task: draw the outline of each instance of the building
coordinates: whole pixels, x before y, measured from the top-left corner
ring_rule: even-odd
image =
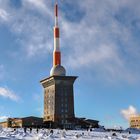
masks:
[[[42,84],[44,88],[44,122],[48,123],[52,125],[54,126],[52,127],[61,127],[70,128],[71,126],[68,121],[69,118],[73,118],[75,117],[74,112],[74,105],[73,88],[73,84],[76,78],[77,77],[67,76],[52,76],[48,78],[41,81]]]
[[[82,129],[95,128],[99,128],[99,121],[90,119],[82,118],[78,118],[76,117],[69,120],[74,124],[74,128],[78,129]]]
[[[61,65],[61,53],[59,43],[59,36],[58,17],[58,7],[56,3],[55,8],[55,18],[54,37],[54,42],[53,61],[53,66],[50,72],[50,77],[44,79],[40,81],[44,89],[44,122],[47,125],[55,127],[61,127],[70,128],[73,126],[72,125],[69,121],[68,122],[69,118],[73,118],[75,117],[74,110],[74,104],[73,87],[74,81],[75,81],[77,77],[75,76],[66,76],[66,72],[65,68]]]
[[[56,3],[55,8],[55,17],[54,36],[54,41],[53,60],[53,66],[50,72],[50,76],[40,81],[44,89],[44,115],[43,119],[44,123],[47,127],[51,127],[55,128],[59,127],[60,128],[65,128],[69,129],[76,128],[77,126],[81,128],[95,127],[99,127],[98,122],[99,124],[99,121],[93,120],[84,119],[80,119],[75,117],[74,108],[74,88],[73,90],[75,80],[77,79],[77,76],[66,76],[66,72],[65,68],[61,65],[61,54],[59,41],[60,33],[59,35],[58,16],[58,6]]]
[[[8,128],[9,126],[8,127],[8,122],[6,121],[2,122],[0,122],[0,126],[4,128]]]
[[[130,128],[135,128],[140,129],[140,116],[132,116],[134,117],[130,117]]]
[[[20,118],[8,118],[7,121],[3,122],[0,122],[0,126],[2,126],[4,128],[12,127],[13,128],[28,127],[40,127],[41,126],[42,128],[43,124],[43,119],[41,118],[36,117],[32,116],[28,117]]]

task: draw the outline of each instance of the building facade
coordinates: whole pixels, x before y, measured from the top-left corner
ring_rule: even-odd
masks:
[[[32,116],[28,117],[20,118],[8,118],[7,121],[3,122],[0,122],[0,126],[2,126],[4,128],[12,127],[13,128],[30,127],[42,127],[43,125],[43,119],[41,118],[36,117]]]
[[[133,116],[135,117],[130,117],[130,126],[131,128],[135,128],[140,129],[140,116]]]
[[[7,121],[3,121],[5,122],[0,122],[0,126],[3,128],[8,128],[9,126]]]
[[[52,123],[53,127],[61,127],[70,128],[72,127],[70,122],[69,121],[68,122],[69,118],[73,118],[75,117],[74,110],[74,103],[73,86],[74,82],[77,77],[73,76],[52,76],[50,77],[45,79],[41,81],[42,86],[43,84],[44,90],[44,122],[47,122]]]

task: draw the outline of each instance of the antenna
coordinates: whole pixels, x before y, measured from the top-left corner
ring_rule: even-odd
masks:
[[[54,12],[55,14],[55,26],[58,26],[58,2],[57,4],[58,0],[56,0],[55,7],[54,11],[55,10]]]
[[[55,0],[56,4],[55,2],[54,11],[55,19],[54,34],[54,45],[53,60],[53,66],[60,65],[61,63],[61,55],[59,41],[59,33],[58,18],[58,2],[57,4],[58,0]]]

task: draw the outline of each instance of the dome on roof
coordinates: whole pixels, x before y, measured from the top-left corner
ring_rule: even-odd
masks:
[[[50,72],[50,76],[65,76],[66,75],[66,71],[64,67],[60,65],[57,65],[53,67],[52,68]]]

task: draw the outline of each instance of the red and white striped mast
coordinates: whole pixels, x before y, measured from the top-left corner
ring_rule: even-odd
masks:
[[[53,58],[53,66],[50,72],[50,76],[64,76],[66,75],[66,71],[65,69],[61,64],[61,55],[59,41],[59,37],[60,37],[59,33],[58,18],[58,5],[56,2],[55,7],[55,19],[54,34],[54,43]]]
[[[59,37],[60,35],[59,34],[58,19],[58,5],[56,1],[55,8],[55,19],[54,34],[54,44],[53,59],[53,66],[60,65],[61,65],[61,54],[60,50]]]

